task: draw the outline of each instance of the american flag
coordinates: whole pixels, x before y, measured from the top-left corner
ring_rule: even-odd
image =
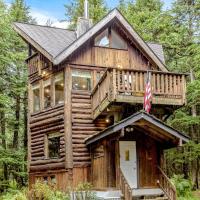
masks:
[[[144,110],[148,113],[150,112],[151,106],[152,95],[151,90],[151,72],[147,71],[147,75],[145,88],[144,101]]]

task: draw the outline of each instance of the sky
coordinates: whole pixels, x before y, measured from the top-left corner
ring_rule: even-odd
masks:
[[[54,23],[58,23],[58,21],[62,20],[66,20],[64,4],[71,2],[71,0],[25,0],[26,5],[29,6],[30,6],[30,14],[36,19],[37,23],[42,25],[46,24],[47,20],[49,19]],[[117,6],[119,1],[120,0],[106,0],[106,3],[109,8],[113,8]],[[170,7],[171,3],[174,0],[163,0],[163,1],[165,4],[164,8],[165,7],[166,8]],[[9,4],[13,1],[11,0],[6,0],[4,1]]]

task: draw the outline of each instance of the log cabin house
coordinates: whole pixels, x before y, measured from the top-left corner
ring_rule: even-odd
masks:
[[[29,72],[28,89],[29,94],[28,141],[28,166],[30,187],[38,180],[55,183],[58,189],[66,191],[68,187],[76,187],[78,183],[91,182],[95,190],[101,195],[116,196],[117,192],[127,200],[138,197],[142,198],[146,195],[164,195],[171,200],[176,200],[176,191],[163,170],[164,163],[163,150],[181,145],[189,140],[187,136],[170,127],[163,122],[174,110],[186,103],[186,74],[169,72],[165,64],[162,45],[145,42],[130,25],[118,10],[114,9],[94,26],[87,17],[79,18],[76,31],[23,23],[14,23],[14,29],[28,44],[29,54],[26,60]],[[151,114],[142,111],[147,70],[152,74],[151,83],[153,96]]]

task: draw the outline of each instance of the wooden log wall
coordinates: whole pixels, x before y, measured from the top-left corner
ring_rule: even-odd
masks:
[[[72,92],[72,135],[73,155],[73,159],[74,167],[78,167],[89,166],[91,162],[90,155],[88,150],[85,144],[85,139],[103,129],[101,128],[96,126],[92,118],[92,108],[90,95],[89,93],[79,92]]]
[[[32,114],[30,117],[29,123],[30,133],[29,132],[30,136],[31,143],[30,141],[31,148],[30,146],[31,155],[30,168],[30,172],[34,171],[38,171],[64,168],[65,154],[65,147],[64,134],[61,138],[61,142],[60,157],[59,159],[49,160],[50,159],[45,159],[45,144],[44,139],[45,141],[45,136],[47,133],[56,132],[64,133],[64,106],[60,105],[53,108],[50,108],[44,111],[42,111],[36,114]]]

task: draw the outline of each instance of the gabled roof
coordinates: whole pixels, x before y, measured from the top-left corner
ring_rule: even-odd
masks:
[[[46,55],[47,53],[49,57],[53,62],[53,58],[55,58],[63,49],[67,48],[70,44],[76,40],[76,35],[75,31],[68,30],[64,29],[37,25],[22,23],[14,23],[14,27],[17,32],[26,40],[30,43],[36,48],[43,53],[45,51]]]
[[[85,140],[87,146],[88,145],[89,145],[107,137],[119,131],[127,126],[132,125],[135,123],[143,121],[143,127],[145,123],[147,126],[151,126],[150,125],[155,127],[159,130],[162,130],[158,133],[161,134],[161,132],[163,132],[176,138],[181,140],[185,142],[187,142],[189,141],[189,137],[171,127],[167,125],[152,115],[145,113],[147,112],[141,111],[137,113],[136,113],[121,121],[115,124],[96,134],[89,137]]]
[[[155,43],[147,42],[147,44],[153,51],[160,60],[165,64],[165,59],[163,50],[163,46],[160,44]]]
[[[137,33],[122,15],[116,8],[109,13],[100,21],[88,30],[88,31],[78,38],[77,39],[75,31],[71,31],[69,30],[43,26],[19,23],[14,23],[14,29],[26,40],[30,43],[37,49],[46,56],[56,65],[60,64],[62,62],[70,55],[97,33],[112,21],[117,20],[123,27],[123,28],[138,45],[149,57],[162,71],[168,71],[164,63],[164,58],[162,49],[162,45],[152,44],[147,44]]]

